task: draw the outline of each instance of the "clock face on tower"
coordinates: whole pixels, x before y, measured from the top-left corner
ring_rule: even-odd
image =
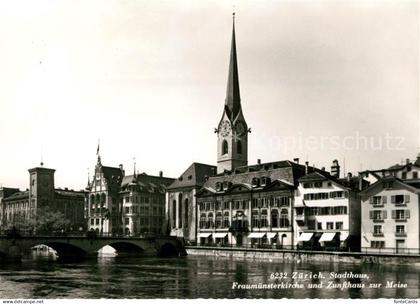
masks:
[[[224,137],[228,135],[230,133],[231,129],[230,123],[227,121],[223,121],[225,122],[222,122],[219,128],[219,130],[220,134]]]
[[[241,136],[245,134],[246,132],[246,128],[244,123],[240,121],[241,122],[236,123],[235,128],[235,129],[237,133],[237,135]]]

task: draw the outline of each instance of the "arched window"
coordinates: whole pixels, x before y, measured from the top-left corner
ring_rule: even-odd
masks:
[[[280,213],[280,228],[290,227],[289,226],[288,210],[286,209],[282,209]]]
[[[226,140],[224,140],[222,144],[222,155],[227,154],[228,154],[228,144]]]
[[[205,213],[201,213],[200,218],[200,227],[201,229],[206,228],[206,224],[207,220],[206,219],[206,215]]]
[[[184,201],[184,226],[187,227],[188,227],[188,212],[189,208],[188,204],[188,200],[187,197]]]
[[[278,219],[279,221],[279,216],[278,211],[277,209],[273,209],[272,211],[271,209],[271,226],[274,228],[278,228],[279,226]]]
[[[217,212],[216,214],[215,225],[216,229],[218,228],[222,228],[222,212]]]
[[[176,200],[173,200],[172,205],[172,228],[175,228],[176,226]]]
[[[259,214],[258,210],[252,210],[252,227],[259,228],[260,228]]]
[[[182,222],[183,217],[182,216],[183,209],[182,206],[183,201],[182,200],[182,195],[180,192],[178,202],[178,228],[182,228],[183,227]]]
[[[209,213],[208,215],[207,228],[214,228],[214,220],[213,213]]]
[[[237,152],[238,154],[242,154],[242,144],[240,140],[238,140],[237,143]]]
[[[268,226],[268,218],[267,220],[268,211],[265,209],[261,211],[261,226],[259,226],[263,228]]]

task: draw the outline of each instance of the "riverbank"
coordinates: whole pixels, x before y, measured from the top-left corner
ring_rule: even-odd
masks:
[[[323,262],[346,263],[361,264],[365,263],[376,264],[401,265],[411,265],[420,267],[420,255],[388,254],[375,253],[343,252],[314,251],[298,250],[289,250],[253,248],[218,247],[216,247],[186,246],[187,255],[192,255],[205,256],[234,258],[251,260],[255,259],[272,260],[302,262],[307,262],[316,261]]]

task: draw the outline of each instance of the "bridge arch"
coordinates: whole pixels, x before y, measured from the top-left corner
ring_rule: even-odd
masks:
[[[83,258],[87,256],[88,252],[86,251],[82,248],[73,244],[71,244],[64,242],[57,241],[53,241],[51,242],[43,242],[35,245],[35,246],[40,245],[45,245],[55,250],[57,253],[59,259],[76,259]]]
[[[145,252],[145,248],[144,248],[139,245],[128,241],[122,240],[120,241],[113,241],[106,244],[107,245],[115,249],[117,255],[125,255],[129,254],[129,255],[133,254],[135,255],[142,254]]]

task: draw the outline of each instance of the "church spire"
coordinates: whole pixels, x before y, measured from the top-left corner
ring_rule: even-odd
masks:
[[[240,101],[239,79],[238,74],[237,55],[236,50],[235,27],[235,13],[233,13],[233,20],[232,37],[230,59],[228,77],[226,97],[225,104],[225,108],[229,117],[231,120],[235,119],[241,108]]]

